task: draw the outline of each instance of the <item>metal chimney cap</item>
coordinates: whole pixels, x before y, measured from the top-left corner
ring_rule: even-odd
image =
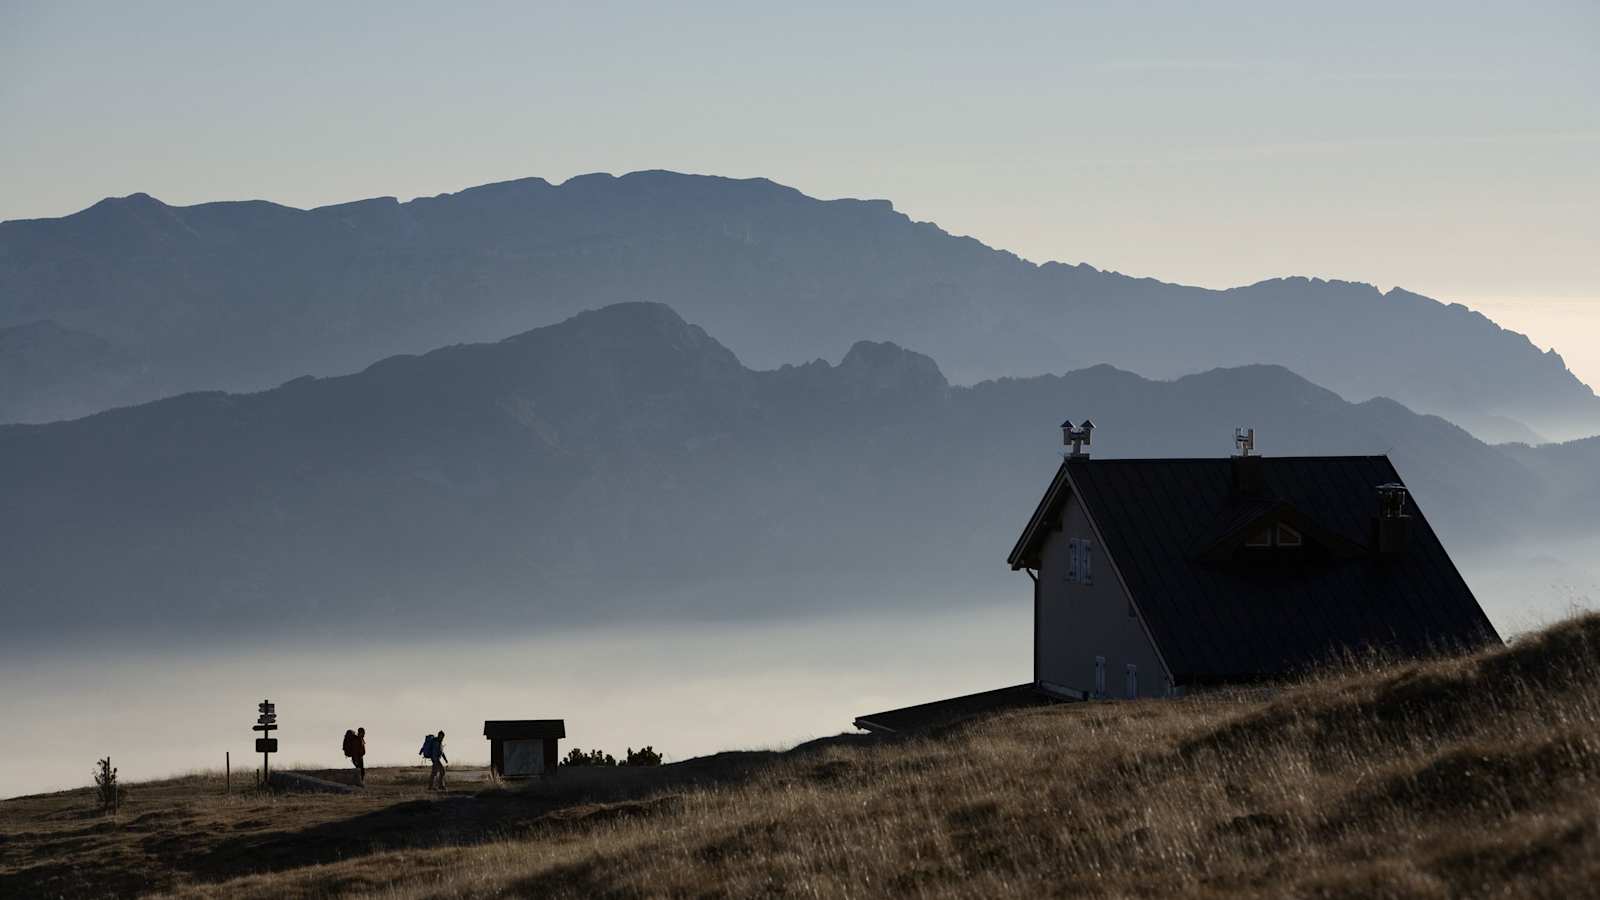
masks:
[[[1075,426],[1069,418],[1061,425],[1063,444],[1071,448],[1069,456],[1073,458],[1082,458],[1087,455],[1083,452],[1083,446],[1092,443],[1092,431],[1094,427],[1092,421],[1086,419],[1081,427]]]
[[[1406,518],[1406,506],[1408,495],[1408,490],[1404,484],[1396,482],[1389,482],[1376,486],[1379,502],[1379,514],[1381,518],[1389,519]]]

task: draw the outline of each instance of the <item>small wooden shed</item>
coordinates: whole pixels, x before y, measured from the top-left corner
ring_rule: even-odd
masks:
[[[490,766],[496,774],[503,777],[523,777],[555,773],[559,762],[558,741],[565,737],[564,719],[543,719],[539,720],[487,720],[484,724],[484,735],[491,743]]]

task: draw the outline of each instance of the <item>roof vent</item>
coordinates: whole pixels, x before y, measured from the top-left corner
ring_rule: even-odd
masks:
[[[1408,491],[1403,484],[1396,482],[1377,485],[1379,508],[1376,526],[1376,547],[1381,556],[1393,556],[1404,552],[1408,543],[1410,518],[1406,512]]]
[[[1063,434],[1063,445],[1070,447],[1069,458],[1088,458],[1088,453],[1081,448],[1090,445],[1094,425],[1091,420],[1085,419],[1081,425],[1074,427],[1070,419],[1063,422],[1061,426]]]
[[[1231,458],[1232,485],[1236,495],[1255,496],[1265,493],[1264,463],[1262,457],[1250,455],[1255,446],[1255,434],[1253,428],[1235,428],[1234,440],[1238,453]]]

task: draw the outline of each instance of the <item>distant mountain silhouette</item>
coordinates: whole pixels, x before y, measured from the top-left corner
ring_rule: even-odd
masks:
[[[146,399],[159,388],[149,382],[144,370],[131,355],[95,334],[65,328],[52,320],[41,320],[0,329],[0,422],[39,421],[85,415],[106,408]]]
[[[1103,364],[1074,373],[950,386],[931,358],[889,343],[856,342],[837,366],[820,361],[758,372],[663,304],[615,305],[501,341],[387,359],[349,377],[301,378],[259,394],[196,393],[56,424],[0,426],[0,569],[7,573],[0,610],[13,637],[123,627],[164,634],[358,622],[369,628],[508,622],[531,628],[584,621],[811,614],[833,608],[927,603],[935,588],[1008,586],[1003,557],[1055,468],[1062,417],[1094,417],[1096,455],[1226,455],[1234,424],[1254,425],[1267,454],[1390,452],[1452,549],[1485,543],[1536,519],[1548,498],[1534,468],[1446,423],[1381,398],[1354,405],[1278,366],[1243,366],[1160,383]]]
[[[304,211],[258,201],[170,207],[144,194],[106,200],[67,218],[0,223],[0,326],[46,319],[102,336],[152,367],[130,390],[149,400],[175,389],[259,389],[299,375],[349,372],[371,359],[463,341],[491,340],[611,302],[664,301],[736,346],[746,361],[762,367],[829,353],[862,336],[891,340],[930,352],[958,382],[1071,369],[1106,361],[1156,378],[1258,362],[1284,364],[1347,397],[1391,396],[1418,410],[1445,415],[1491,440],[1573,437],[1600,431],[1600,401],[1551,354],[1476,313],[1398,289],[1384,293],[1366,284],[1289,278],[1223,291],[1186,287],[1074,265],[1035,264],[906,217],[881,200],[820,201],[764,179],[738,180],[657,172],[577,177],[557,186],[536,177],[401,203],[386,197]],[[3,407],[43,419],[106,402],[90,380],[81,397],[58,402],[29,395],[8,397]]]
[[[1538,474],[1545,483],[1552,486],[1550,493],[1551,499],[1543,525],[1548,530],[1558,530],[1573,534],[1590,534],[1600,531],[1600,446],[1600,436],[1561,443],[1530,447],[1525,444],[1504,444],[1498,449]]]

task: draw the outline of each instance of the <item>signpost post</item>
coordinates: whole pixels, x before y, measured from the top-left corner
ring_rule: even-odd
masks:
[[[263,754],[263,785],[270,784],[269,754],[278,750],[278,740],[270,736],[270,732],[277,728],[276,722],[275,705],[268,700],[264,700],[258,706],[258,719],[252,730],[262,732],[262,736],[255,740],[255,750]]]

